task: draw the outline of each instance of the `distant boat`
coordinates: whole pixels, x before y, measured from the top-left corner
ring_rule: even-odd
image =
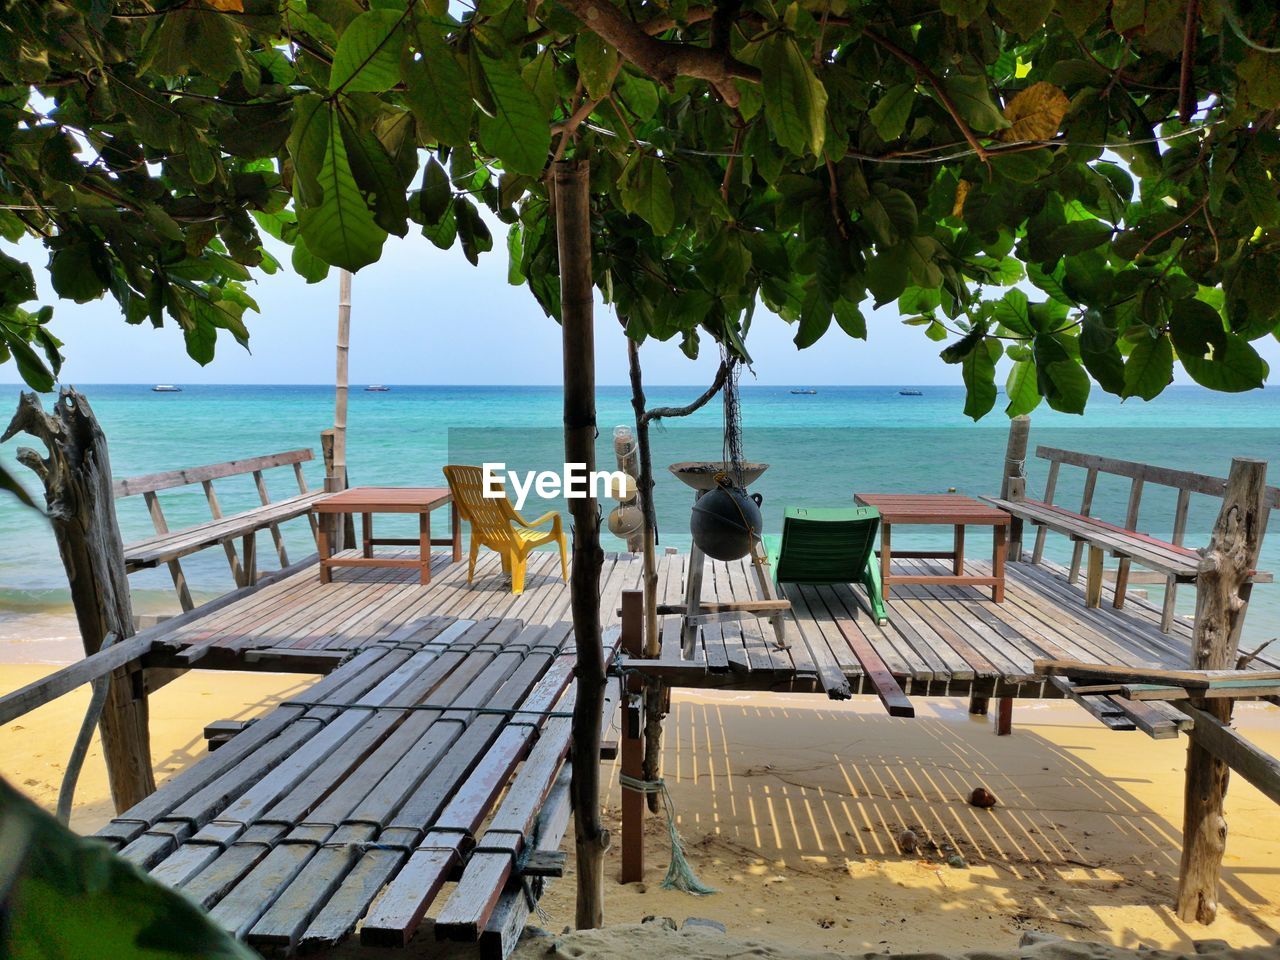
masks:
[[[163,393],[182,392],[182,388],[171,384],[158,384],[152,387],[153,392]]]
[[[921,396],[923,395],[922,391],[907,389],[903,389],[898,391],[900,396]]]
[[[794,395],[816,395],[817,391],[814,389],[793,389],[789,392]]]
[[[389,392],[390,388],[381,384],[373,384],[366,386],[365,391],[368,392]]]

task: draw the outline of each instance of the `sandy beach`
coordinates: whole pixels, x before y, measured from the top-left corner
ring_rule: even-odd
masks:
[[[1219,939],[1239,947],[1274,945],[1280,928],[1280,811],[1237,777],[1231,783],[1226,810],[1230,827],[1219,919],[1211,928],[1184,924],[1173,915],[1185,743],[1109,731],[1071,704],[1019,703],[1013,737],[995,738],[990,722],[968,717],[960,700],[920,701],[915,720],[890,719],[873,699],[836,703],[814,695],[675,695],[665,769],[690,861],[700,878],[720,892],[702,899],[660,889],[670,850],[663,821],[650,817],[647,827],[648,872],[644,884],[606,883],[608,923],[633,925],[648,916],[716,919],[743,951],[697,952],[686,946],[655,946],[654,957],[675,949],[691,957],[784,956],[954,950],[1011,950],[1028,930],[1127,947],[1190,949],[1194,940]],[[213,720],[250,717],[306,687],[310,676],[199,672],[178,679],[152,697],[153,754],[159,779],[170,776],[203,755],[202,725]],[[54,806],[64,763],[89,695],[83,689],[0,729],[0,773],[47,808]],[[112,816],[101,754],[95,743],[78,790],[73,827],[89,833]],[[1237,709],[1238,725],[1261,748],[1280,753],[1280,719],[1244,704]],[[540,924],[557,935],[573,922],[572,877],[552,885]],[[641,955],[634,937],[611,931],[637,953],[570,938],[561,953],[597,957]],[[0,665],[0,691],[8,691],[52,671],[52,665]],[[618,828],[617,768],[605,767],[610,826]],[[976,809],[965,801],[974,786],[986,786],[1000,800],[993,810]],[[897,838],[905,827],[918,834],[922,848],[912,857],[898,853]],[[687,938],[646,925],[645,936]],[[531,940],[525,956],[543,956],[547,947]],[[785,952],[759,952],[758,943],[786,944]],[[965,866],[947,865],[954,850]]]

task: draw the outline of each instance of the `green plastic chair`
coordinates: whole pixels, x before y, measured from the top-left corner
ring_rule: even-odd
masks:
[[[859,582],[864,585],[873,615],[880,625],[888,622],[879,570],[874,549],[880,521],[879,512],[874,507],[820,508],[789,507],[785,510],[782,534],[763,537],[776,584],[791,583],[822,585]]]

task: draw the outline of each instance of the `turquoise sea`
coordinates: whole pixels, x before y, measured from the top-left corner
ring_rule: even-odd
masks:
[[[746,456],[772,465],[754,488],[763,494],[766,529],[777,529],[784,505],[847,505],[855,492],[995,492],[998,488],[1008,423],[998,410],[976,425],[962,415],[963,389],[938,386],[804,387],[817,393],[797,396],[790,387],[754,386],[744,377],[742,403]],[[441,465],[450,462],[504,461],[513,471],[562,469],[561,395],[557,387],[392,386],[378,394],[353,387],[350,399],[348,457],[351,482],[358,485],[442,485]],[[332,386],[186,386],[181,393],[153,393],[149,385],[81,385],[107,434],[114,475],[126,476],[309,446],[318,458],[305,466],[312,487],[322,484],[318,433],[333,421]],[[1039,410],[1033,415],[1031,444],[1063,447],[1224,475],[1234,454],[1280,461],[1280,396],[1272,391],[1223,396],[1192,387],[1171,387],[1153,403],[1121,402],[1096,391],[1083,418]],[[4,497],[0,501],[0,638],[18,638],[28,615],[66,607],[67,593],[52,535],[41,517]],[[722,449],[721,412],[718,399],[693,417],[656,429],[654,439],[661,544],[687,550],[690,492],[662,469],[673,460],[719,459]],[[598,393],[599,465],[613,467],[613,426],[633,423],[628,387],[600,387]],[[183,562],[190,584],[200,595],[213,596],[232,587],[223,551],[213,549]],[[1256,589],[1245,637],[1260,640],[1280,633],[1280,585]],[[208,519],[208,509],[199,486],[160,494],[171,529]],[[132,578],[139,609],[177,608],[166,570],[138,573]],[[1170,535],[1174,492],[1148,487],[1139,526],[1155,536]],[[1098,484],[1094,513],[1122,522],[1129,483],[1115,479]],[[120,525],[127,541],[153,532],[141,497],[118,504]],[[257,496],[248,477],[217,483],[224,512],[255,506]],[[1217,510],[1217,501],[1194,497],[1187,545],[1203,546]],[[285,526],[286,538],[293,560],[312,552],[308,524],[302,519]],[[649,406],[685,404],[701,387],[650,387]],[[1083,471],[1063,468],[1057,502],[1077,507]],[[290,469],[266,473],[273,499],[297,492]],[[14,460],[21,438],[0,446],[0,458],[34,490],[34,478]],[[1280,571],[1280,528],[1264,546],[1263,568]],[[1044,463],[1031,457],[1028,490],[1038,497],[1044,486]],[[1069,544],[1050,534],[1048,554],[1059,561],[1069,556]],[[949,530],[918,533],[916,542],[938,546],[949,539]],[[523,511],[530,516],[564,505],[531,498]],[[265,567],[275,560],[269,536],[262,535],[257,554]],[[1180,607],[1189,613],[1194,591],[1182,590]],[[980,537],[970,536],[971,553],[984,554]],[[20,387],[8,386],[10,410]],[[899,389],[918,389],[922,396],[903,396]],[[606,547],[623,546],[606,532]],[[1280,485],[1280,466],[1270,482]]]

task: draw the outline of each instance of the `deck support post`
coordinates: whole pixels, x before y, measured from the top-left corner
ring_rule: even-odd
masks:
[[[1266,462],[1240,458],[1233,460],[1220,511],[1197,578],[1197,604],[1190,666],[1196,670],[1229,669],[1236,667],[1239,629],[1247,603],[1248,574],[1256,567],[1266,516]],[[1212,923],[1217,914],[1219,878],[1227,834],[1224,804],[1230,769],[1194,737],[1189,739],[1185,784],[1183,842],[1176,912],[1184,922]],[[1227,698],[1191,700],[1191,704],[1225,724],[1230,722],[1233,702]]]
[[[1001,482],[1001,499],[1019,500],[1024,498],[1026,474],[1025,466],[1029,441],[1030,417],[1024,414],[1011,418]],[[1011,523],[1006,555],[1008,560],[1016,562],[1021,561],[1023,524],[1020,518],[1014,517]]]
[[[1013,697],[1002,697],[998,699],[995,731],[997,736],[1007,736],[1012,734]]]
[[[47,449],[47,458],[32,448],[20,448],[17,459],[34,471],[43,482],[49,516],[69,584],[73,604],[86,656],[98,651],[108,633],[123,641],[134,634],[134,623],[122,541],[115,513],[107,441],[85,397],[73,388],[62,388],[53,412],[46,414],[36,393],[22,393],[15,415],[0,442],[24,431],[40,440]],[[156,788],[151,762],[148,703],[142,680],[123,667],[113,671],[99,725],[112,795],[117,812],[122,812],[149,796]]]
[[[573,544],[570,579],[571,607],[577,654],[576,687],[571,749],[573,768],[571,794],[574,813],[577,875],[576,927],[594,929],[603,925],[604,858],[609,845],[609,834],[602,824],[599,797],[601,725],[606,680],[601,639],[600,580],[603,558],[600,542],[600,518],[597,500],[591,495],[569,499]],[[551,166],[560,276],[563,359],[565,462],[583,465],[588,473],[595,470],[596,405],[589,163],[586,159],[560,160]]]
[[[321,431],[321,450],[325,473],[325,481],[324,488],[326,492],[337,492],[347,489],[349,485],[348,473],[344,466],[341,475],[335,474],[334,451],[334,430],[331,428]],[[331,548],[336,549],[336,545],[356,543],[354,519],[353,515],[334,515],[321,518],[321,523],[329,524],[329,535]],[[343,536],[339,537],[337,532],[340,523]]]
[[[652,690],[639,677],[629,676],[622,692],[621,772],[624,776],[645,781],[646,735]],[[624,785],[621,791],[622,822],[621,861],[621,883],[639,882],[643,879],[644,867],[643,835],[646,795]],[[641,592],[630,590],[622,592],[621,647],[628,658],[644,657],[643,614],[643,601]]]
[[[968,714],[974,716],[988,716],[990,699],[988,696],[976,694],[971,694],[969,699]]]

